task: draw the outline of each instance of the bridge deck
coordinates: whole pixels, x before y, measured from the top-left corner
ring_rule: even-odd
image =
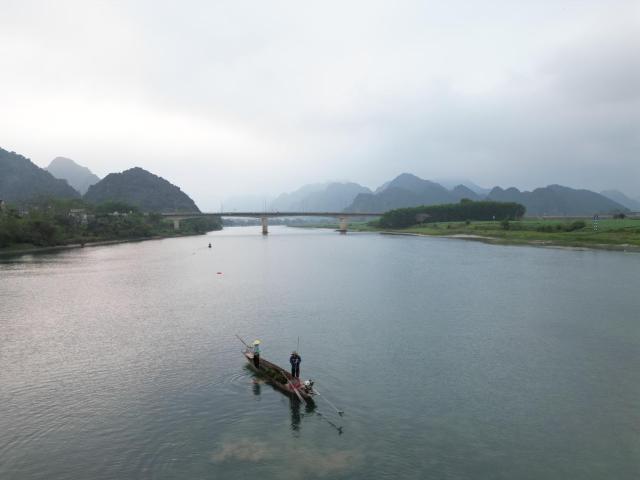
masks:
[[[163,213],[164,218],[190,218],[206,216],[233,217],[246,217],[259,218],[266,217],[270,218],[277,217],[295,217],[297,216],[312,217],[375,217],[382,216],[384,213],[347,212],[216,212],[195,212],[191,213],[185,212],[178,212],[174,213]]]

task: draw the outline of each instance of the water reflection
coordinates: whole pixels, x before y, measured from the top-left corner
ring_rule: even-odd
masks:
[[[291,428],[294,432],[299,430],[301,422],[302,416],[300,412],[300,403],[298,399],[290,398],[291,425]]]
[[[260,382],[256,379],[254,379],[252,389],[255,396],[260,396],[261,394],[261,386]]]

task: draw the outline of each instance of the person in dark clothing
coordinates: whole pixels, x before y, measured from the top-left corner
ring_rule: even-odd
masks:
[[[299,378],[299,374],[300,368],[301,358],[296,351],[293,351],[290,357],[291,371],[291,375],[295,378]]]

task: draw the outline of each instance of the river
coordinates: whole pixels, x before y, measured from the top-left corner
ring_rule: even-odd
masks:
[[[463,240],[356,234],[274,227],[265,239],[256,227],[237,227],[203,236],[159,240],[0,259],[0,479],[295,479],[299,478],[356,479],[640,479],[640,254],[491,245]],[[300,337],[303,377],[312,376],[323,395],[346,413],[340,418],[321,397],[313,412],[255,379],[245,367],[237,335],[262,341],[262,356],[285,366]]]

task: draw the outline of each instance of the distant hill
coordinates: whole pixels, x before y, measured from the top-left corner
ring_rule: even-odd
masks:
[[[487,196],[491,189],[482,187],[467,179],[453,179],[449,178],[447,179],[435,179],[433,180],[448,189],[452,189],[458,185],[462,185],[468,188],[478,195],[481,199]]]
[[[32,163],[30,160],[14,152],[10,152],[0,148],[0,198],[10,203],[22,204],[38,197],[76,198],[80,196],[65,180],[57,179],[50,173]]]
[[[305,198],[309,195],[316,192],[324,190],[328,184],[326,183],[320,183],[316,184],[311,184],[305,185],[290,193],[283,193],[274,199],[268,207],[272,210],[276,210],[283,211],[292,210],[294,205],[299,205],[304,202]]]
[[[404,173],[379,187],[374,193],[360,193],[346,209],[351,212],[381,212],[397,208],[448,203],[454,203],[463,198],[475,199],[479,197],[468,188],[460,186],[455,192],[448,190],[441,185],[437,183],[422,179],[412,174]]]
[[[108,201],[117,201],[135,205],[143,211],[162,212],[199,212],[198,208],[191,198],[170,182],[139,167],[135,167],[120,173],[113,173],[108,175],[98,183],[90,187],[84,197],[88,201],[94,203],[100,203]]]
[[[526,206],[526,216],[546,215],[553,216],[579,216],[629,211],[623,205],[592,191],[580,189],[574,189],[558,185],[552,185],[536,189],[530,192],[526,191],[522,192],[513,187],[504,190],[496,186],[488,195],[487,200],[516,202]]]
[[[407,190],[422,196],[430,196],[434,198],[438,198],[449,199],[450,193],[446,188],[439,184],[428,180],[421,179],[421,178],[409,173],[402,173],[391,181],[386,183],[375,191],[377,193],[381,193],[390,188],[397,188]]]
[[[466,198],[467,199],[477,201],[482,200],[486,195],[479,194],[470,188],[464,185],[456,185],[451,191],[451,193],[458,201]]]
[[[349,182],[345,183],[333,182],[332,183],[316,184],[306,185],[291,193],[286,193],[281,195],[271,202],[270,209],[280,211],[304,211],[308,212],[329,211],[343,211],[354,199],[359,193],[371,193],[369,189],[358,184]]]
[[[526,215],[536,215],[581,216],[599,213],[621,212],[628,211],[625,206],[602,195],[588,190],[579,190],[557,185],[552,185],[529,192],[522,192],[513,187],[505,190],[499,187],[493,188],[486,197],[463,185],[458,185],[449,190],[438,183],[422,179],[409,173],[403,173],[375,190],[375,193],[359,194],[346,210],[352,212],[382,212],[398,208],[434,205],[458,202],[464,198],[476,201],[484,199],[496,201],[520,203],[526,207]]]
[[[624,206],[632,211],[636,212],[640,212],[640,199],[634,199],[629,197],[623,193],[617,190],[607,190],[599,193],[604,196]]]
[[[55,157],[46,169],[50,173],[56,178],[65,180],[76,190],[81,194],[85,193],[91,185],[98,183],[100,179],[97,175],[93,174],[88,168],[80,165],[68,158],[64,157]]]
[[[259,212],[270,206],[274,198],[265,194],[256,194],[252,195],[237,195],[226,197],[223,201],[221,206],[224,211],[248,211],[250,212],[255,211]]]

